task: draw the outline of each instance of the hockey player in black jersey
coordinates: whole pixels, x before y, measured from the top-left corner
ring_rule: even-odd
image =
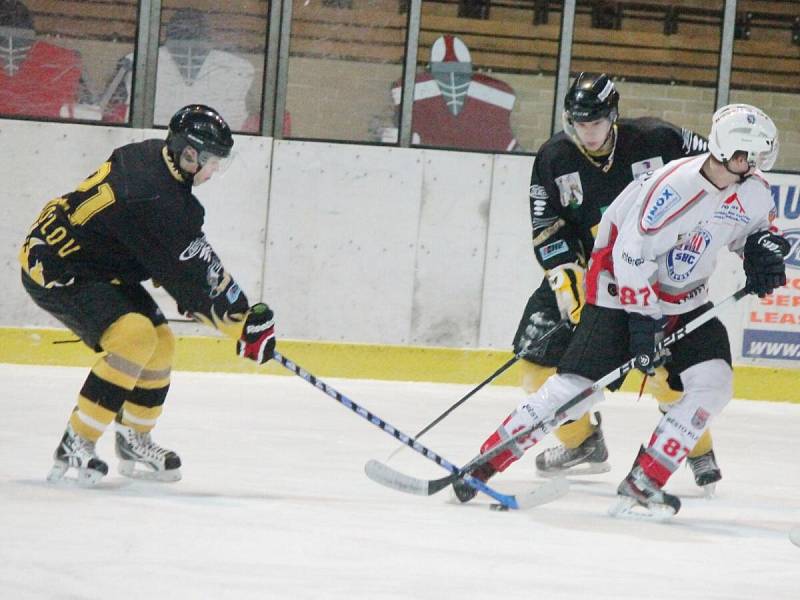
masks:
[[[61,321],[92,349],[102,353],[86,379],[55,455],[49,481],[59,480],[73,467],[81,484],[94,484],[108,473],[108,465],[96,455],[95,444],[111,421],[116,421],[116,450],[122,475],[167,481],[179,480],[181,461],[176,453],[153,442],[150,433],[162,411],[169,386],[175,339],[160,308],[140,283],[151,278],[176,300],[180,310],[236,339],[238,354],[262,363],[270,359],[275,345],[273,313],[265,303],[250,305],[244,293],[225,268],[203,233],[204,210],[191,188],[205,182],[224,165],[234,143],[228,125],[213,108],[189,104],[171,118],[167,140],[153,139],[116,148],[101,167],[69,194],[48,202],[31,228],[20,252],[23,285],[36,304]]]
[[[529,194],[535,257],[547,275],[529,299],[513,342],[515,352],[523,351],[523,389],[531,394],[553,373],[572,334],[569,329],[562,329],[544,344],[534,342],[562,318],[577,324],[584,304],[584,270],[593,245],[595,230],[605,209],[632,180],[680,157],[699,154],[707,150],[707,141],[695,133],[655,118],[618,119],[619,94],[609,76],[580,73],[569,88],[564,101],[563,130],[544,143],[536,155]],[[562,445],[547,450],[536,456],[537,469],[544,474],[605,472],[609,467],[598,412],[593,425],[588,414],[563,426],[556,433]],[[712,450],[711,436],[706,433],[688,458],[698,485],[711,484],[722,478]],[[681,390],[668,388],[665,369],[661,369],[646,385],[662,405],[678,401]]]

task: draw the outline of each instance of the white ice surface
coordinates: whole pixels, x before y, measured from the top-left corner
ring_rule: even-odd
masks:
[[[130,599],[483,599],[749,599],[787,600],[800,597],[800,549],[789,542],[788,531],[800,523],[799,405],[736,400],[713,426],[717,454],[724,476],[714,500],[703,499],[686,468],[674,475],[667,488],[684,499],[683,510],[668,524],[615,520],[605,513],[641,442],[647,439],[659,416],[653,402],[620,393],[604,403],[604,428],[611,452],[612,472],[574,483],[568,496],[527,512],[493,512],[484,496],[465,506],[451,504],[448,490],[429,498],[406,495],[376,485],[362,473],[368,458],[385,459],[398,442],[297,377],[176,373],[164,414],[153,438],[181,453],[184,479],[173,485],[127,480],[117,475],[111,434],[100,439],[99,452],[112,469],[97,490],[48,485],[43,480],[85,374],[85,369],[0,365],[3,425],[0,429],[0,598]],[[330,380],[338,390],[411,435],[464,394],[470,386],[345,380]],[[420,440],[456,464],[463,464],[521,397],[515,388],[490,387],[466,403]],[[536,485],[531,451],[524,459],[490,482],[499,489],[518,493]],[[389,463],[413,475],[436,477],[447,473],[407,448]]]

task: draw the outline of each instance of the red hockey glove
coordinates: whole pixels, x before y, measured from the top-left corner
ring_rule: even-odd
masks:
[[[274,328],[273,312],[265,303],[259,303],[251,306],[245,321],[241,337],[237,342],[237,355],[263,364],[272,358],[276,342]]]

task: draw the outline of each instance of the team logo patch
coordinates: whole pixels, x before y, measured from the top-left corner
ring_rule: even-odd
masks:
[[[666,264],[669,277],[674,281],[684,281],[689,277],[702,255],[710,244],[712,237],[708,231],[704,230],[700,230],[690,234],[680,245],[670,250],[666,259]]]
[[[558,188],[560,193],[561,206],[575,208],[581,205],[583,201],[583,192],[579,172],[568,173],[555,179]]]
[[[674,207],[681,202],[681,196],[669,185],[665,185],[659,192],[658,196],[651,200],[647,206],[642,221],[644,228],[648,229],[656,227],[659,223],[670,211]]]
[[[697,429],[704,429],[710,416],[710,415],[707,411],[702,408],[698,408],[695,413],[691,419],[691,425]]]
[[[544,246],[539,249],[539,253],[542,261],[545,261],[557,255],[568,251],[568,246],[564,240],[560,240]]]
[[[206,240],[204,235],[193,240],[181,253],[179,257],[179,261],[187,261],[199,255],[202,260],[208,261],[212,252],[211,246]]]
[[[731,221],[743,224],[748,224],[751,219],[747,216],[746,211],[739,198],[737,192],[727,198],[714,214],[714,220]]]
[[[238,284],[235,283],[229,287],[225,295],[227,299],[230,304],[234,304],[241,294],[241,290]]]
[[[529,187],[529,194],[530,198],[534,199],[545,200],[549,198],[548,194],[546,190],[542,185],[535,184]]]
[[[652,174],[653,171],[663,166],[663,160],[659,155],[648,159],[633,163],[631,164],[632,175],[635,180],[642,176]]]

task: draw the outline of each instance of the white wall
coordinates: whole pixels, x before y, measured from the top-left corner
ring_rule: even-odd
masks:
[[[207,209],[206,233],[227,266],[254,301],[262,298],[274,307],[279,333],[286,338],[396,344],[508,348],[526,300],[543,275],[532,256],[527,193],[532,157],[272,140],[253,136],[236,136],[236,159],[226,174],[194,190]],[[164,130],[142,131],[119,128],[0,120],[0,181],[0,197],[4,218],[0,220],[0,284],[3,288],[0,326],[51,326],[56,324],[28,300],[18,281],[17,249],[28,227],[46,201],[67,192],[105,160],[115,146],[149,137],[163,137]],[[797,366],[800,352],[800,176],[773,174],[781,225],[796,243],[789,261],[791,285],[779,295],[784,306],[768,306],[754,297],[744,300],[725,317],[738,361],[779,366]],[[740,259],[731,256],[723,260],[711,294],[720,299],[742,284]],[[753,337],[798,344],[798,358],[782,356],[790,347],[773,347],[779,358],[741,357],[744,337],[752,350]],[[172,302],[156,291],[168,315],[175,315]]]

